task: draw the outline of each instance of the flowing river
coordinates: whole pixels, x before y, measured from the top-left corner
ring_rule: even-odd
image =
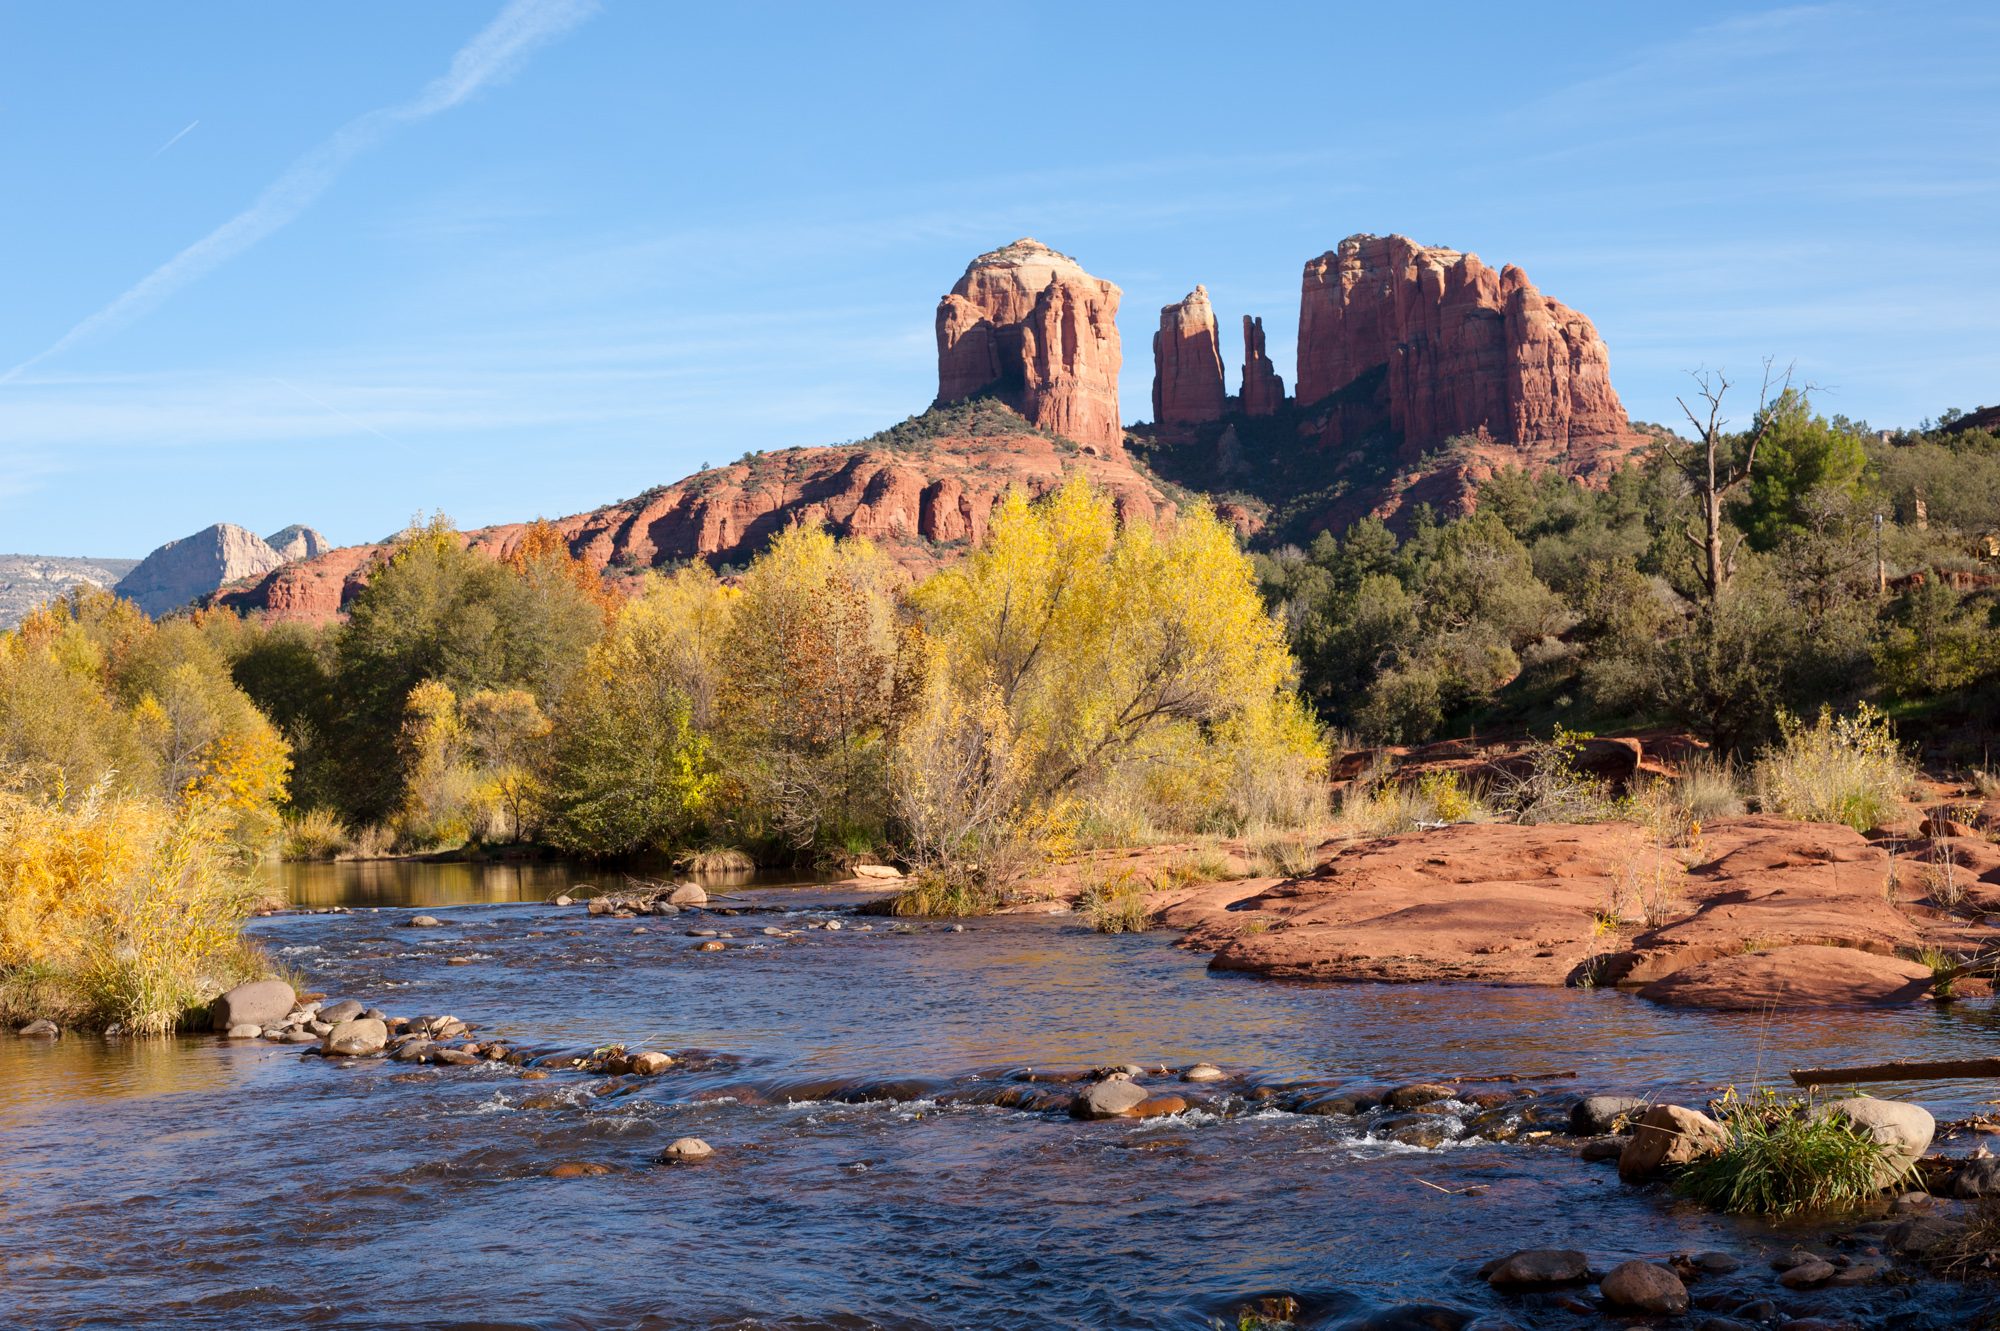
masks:
[[[1375,1121],[1284,1112],[1217,1090],[1207,1108],[1148,1122],[1078,1123],[1056,1112],[965,1102],[1029,1069],[1210,1061],[1248,1080],[1373,1084],[1515,1075],[1552,1094],[1600,1091],[1687,1097],[1778,1081],[1795,1065],[1954,1054],[1992,1046],[1997,1021],[1984,1003],[1903,1012],[1752,1016],[1666,1010],[1618,993],[1460,986],[1298,986],[1210,973],[1166,934],[1099,936],[1066,916],[921,923],[905,933],[849,913],[856,898],[813,886],[730,888],[746,915],[615,920],[544,902],[585,877],[569,869],[409,865],[302,866],[285,875],[295,902],[353,910],[260,918],[253,931],[308,987],[406,1015],[450,1012],[513,1044],[551,1048],[623,1042],[709,1054],[652,1079],[323,1059],[257,1040],[0,1041],[0,1324],[8,1327],[675,1328],[1232,1328],[1247,1301],[1283,1292],[1313,1327],[1457,1327],[1432,1304],[1535,1329],[1601,1325],[1576,1297],[1504,1298],[1475,1277],[1480,1262],[1524,1246],[1580,1247],[1600,1262],[1702,1249],[1735,1254],[1744,1268],[1691,1286],[1715,1308],[1766,1297],[1869,1327],[1965,1327],[1993,1296],[1932,1281],[1794,1295],[1778,1289],[1767,1261],[1799,1234],[1715,1217],[1639,1189],[1559,1145],[1469,1136],[1429,1149],[1389,1139]],[[1990,1092],[1954,1082],[1917,1091],[1941,1119],[1975,1111]],[[718,1153],[698,1166],[652,1164],[663,1145],[686,1134],[707,1139]],[[736,933],[723,952],[696,952],[695,927]],[[608,1166],[601,1176],[549,1177],[565,1161]],[[414,906],[439,916],[443,928],[404,928]]]

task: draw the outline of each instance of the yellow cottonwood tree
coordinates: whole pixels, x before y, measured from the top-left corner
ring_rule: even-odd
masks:
[[[1077,477],[1037,504],[1014,492],[995,511],[985,543],[959,566],[934,576],[913,594],[925,631],[949,645],[946,655],[959,692],[969,698],[994,689],[1005,711],[1027,801],[1043,803],[1103,789],[1113,779],[1139,779],[1168,818],[1189,824],[1229,812],[1235,776],[1259,762],[1286,762],[1306,783],[1316,783],[1325,766],[1316,732],[1294,692],[1296,668],[1230,529],[1201,503],[1158,527],[1117,524],[1110,499]],[[1237,811],[1239,822],[1271,811]]]

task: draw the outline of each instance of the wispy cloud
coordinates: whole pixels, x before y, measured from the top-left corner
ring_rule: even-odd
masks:
[[[172,147],[199,125],[200,121],[198,119],[191,122],[156,149],[149,160],[156,158]]]
[[[0,383],[12,381],[32,367],[91,338],[125,326],[299,217],[333,182],[347,164],[397,130],[457,107],[484,87],[509,76],[538,47],[568,31],[596,9],[595,0],[511,0],[499,15],[456,54],[447,70],[406,103],[369,111],[351,120],[295,162],[248,207],[160,266],[103,308],[81,321],[48,347],[0,375]]]

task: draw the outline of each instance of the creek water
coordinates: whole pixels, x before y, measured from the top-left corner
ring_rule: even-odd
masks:
[[[666,1328],[1232,1328],[1245,1301],[1280,1290],[1298,1299],[1308,1327],[1453,1326],[1455,1321],[1369,1322],[1416,1303],[1502,1316],[1523,1329],[1599,1326],[1599,1315],[1551,1297],[1501,1298],[1474,1276],[1479,1262],[1525,1246],[1581,1247],[1597,1262],[1719,1248],[1746,1264],[1693,1290],[1894,1328],[1962,1327],[1987,1312],[1988,1293],[1929,1281],[1796,1295],[1778,1289],[1767,1261],[1800,1233],[1719,1218],[1636,1188],[1556,1145],[1472,1138],[1425,1150],[1386,1139],[1371,1121],[1289,1113],[1217,1091],[1206,1108],[1149,1122],[1079,1123],[1057,1113],[964,1102],[1028,1069],[1213,1061],[1249,1082],[1395,1083],[1440,1077],[1524,1076],[1543,1090],[1704,1096],[1727,1084],[1773,1083],[1798,1064],[1944,1055],[1990,1044],[1997,1020],[1983,1003],[1938,1010],[1748,1016],[1666,1010],[1618,993],[1462,986],[1296,986],[1211,973],[1167,934],[1098,936],[1067,917],[999,918],[895,932],[825,887],[731,887],[740,915],[616,920],[544,903],[588,875],[560,866],[336,865],[289,874],[292,899],[351,913],[283,913],[254,922],[256,937],[314,988],[407,1015],[449,1012],[515,1044],[561,1048],[624,1042],[706,1054],[653,1079],[318,1059],[290,1047],[197,1036],[161,1041],[0,1041],[0,1324],[10,1327]],[[1913,1089],[1941,1118],[1974,1110],[1989,1092],[1957,1083]],[[668,1141],[702,1136],[718,1153],[698,1166],[650,1163]],[[610,1167],[602,1177],[552,1178],[550,1167],[575,1160]],[[694,951],[698,926],[736,933],[724,952]],[[416,906],[445,921],[439,929],[404,927]]]

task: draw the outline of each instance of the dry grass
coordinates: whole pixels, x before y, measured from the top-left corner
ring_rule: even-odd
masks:
[[[1106,871],[1087,883],[1077,902],[1076,909],[1095,930],[1105,933],[1142,932],[1151,926],[1151,915],[1146,906],[1147,884],[1128,869],[1120,868]]]
[[[1746,811],[1746,800],[1737,772],[1729,761],[1704,754],[1693,757],[1671,783],[1674,799],[1693,822],[1706,823],[1722,817],[1741,815]]]
[[[1325,838],[1317,832],[1267,834],[1252,841],[1250,847],[1253,876],[1294,878],[1309,875],[1318,868],[1319,849]]]
[[[1853,715],[1836,717],[1826,708],[1811,726],[1784,712],[1778,717],[1782,739],[1759,757],[1752,777],[1763,810],[1800,821],[1841,823],[1863,832],[1895,820],[1917,772],[1894,738],[1887,717],[1864,703]]]
[[[262,959],[239,935],[256,896],[247,864],[228,846],[226,812],[214,808],[110,794],[101,789],[73,798],[59,788],[47,801],[0,790],[0,1013],[13,1018],[46,1016],[65,1024],[120,1027],[140,1035],[172,1031],[225,987],[263,972]]]
[[[754,859],[744,851],[733,847],[712,847],[689,854],[680,863],[685,870],[692,873],[716,876],[754,872],[756,865]]]
[[[339,859],[352,849],[354,839],[346,826],[333,811],[323,808],[314,808],[292,815],[285,820],[280,844],[280,857],[289,861],[314,861]]]
[[[1335,813],[1334,828],[1338,834],[1350,840],[1373,839],[1442,824],[1491,821],[1493,813],[1480,791],[1467,785],[1455,770],[1426,773],[1413,783],[1386,783],[1359,785],[1346,796]]]

